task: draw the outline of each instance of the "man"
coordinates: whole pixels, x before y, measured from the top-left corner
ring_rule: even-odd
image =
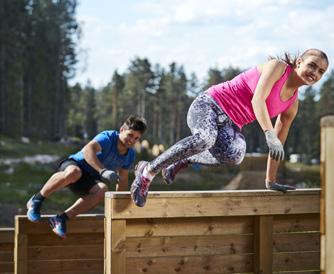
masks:
[[[119,131],[113,130],[103,131],[96,136],[78,152],[70,156],[59,164],[58,172],[54,173],[38,193],[32,196],[27,204],[27,218],[33,222],[38,222],[41,218],[40,212],[43,201],[54,192],[65,187],[69,187],[69,189],[80,197],[75,203],[61,214],[49,218],[49,222],[55,234],[63,238],[66,238],[66,221],[74,217],[91,209],[104,200],[104,195],[108,188],[106,183],[117,183],[116,190],[123,191],[127,189],[128,183],[128,171],[134,162],[135,154],[133,147],[135,143],[139,140],[147,128],[145,119],[137,116],[130,116],[124,123]]]

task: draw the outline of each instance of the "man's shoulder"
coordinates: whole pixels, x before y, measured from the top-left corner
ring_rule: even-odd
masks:
[[[118,135],[118,131],[116,130],[105,130],[103,131],[102,131],[98,134],[116,135]]]
[[[96,137],[100,137],[102,136],[110,138],[114,138],[118,136],[118,131],[114,130],[103,130],[105,131],[100,131],[102,132],[98,133]]]

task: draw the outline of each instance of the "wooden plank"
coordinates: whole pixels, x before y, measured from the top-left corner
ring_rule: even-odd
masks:
[[[4,243],[14,243],[14,241],[15,233],[14,228],[0,228],[0,246]]]
[[[111,208],[111,199],[109,199],[105,198],[105,235],[104,254],[104,274],[111,274],[112,269],[111,265],[112,259],[112,233],[111,226],[112,228],[111,221],[112,221],[111,217],[111,213],[112,209]]]
[[[0,250],[0,263],[4,263],[4,262],[8,263],[8,262],[12,263],[14,260],[14,256],[13,251],[15,250],[7,251]]]
[[[273,271],[306,271],[304,270],[320,271],[320,251],[314,252],[295,252],[291,253],[287,252],[281,253],[273,253]]]
[[[12,242],[10,243],[4,243],[0,244],[0,252],[3,251],[13,251],[14,249],[14,243],[16,242]]]
[[[73,260],[96,259],[102,259],[104,255],[103,252],[104,252],[103,245],[95,246],[97,245],[87,245],[83,244],[74,246],[69,245],[67,246],[37,246],[28,248],[28,260],[62,260],[66,259],[68,260],[72,259]]]
[[[320,223],[321,245],[321,260],[320,264],[321,274],[327,274],[325,273],[326,263],[326,158],[327,154],[326,149],[327,149],[326,138],[326,130],[322,125],[321,130],[321,142],[320,165],[321,186],[320,203]],[[321,121],[323,120],[322,118]]]
[[[111,262],[107,265],[111,266],[111,273],[114,274],[125,274],[126,272],[126,251],[125,247],[126,233],[126,221],[124,220],[112,220],[111,223],[111,231],[106,232],[111,234],[111,256],[110,260]]]
[[[14,228],[0,228],[0,274],[10,273],[14,273],[14,243],[15,233]]]
[[[245,254],[253,253],[253,235],[218,235],[216,236],[198,236],[188,237],[184,236],[172,237],[135,238],[130,238],[126,240],[125,246],[127,258],[134,257],[166,257],[170,256],[174,257],[179,256],[193,256],[222,255]]]
[[[239,195],[231,196],[222,195],[221,197],[217,196],[207,196],[192,198],[182,197],[178,197],[171,199],[158,196],[148,200],[147,205],[143,208],[138,207],[133,204],[130,198],[126,199],[112,199],[112,219],[119,219],[142,218],[159,218],[188,217],[202,217],[225,216],[235,216],[246,215],[250,216],[263,215],[288,214],[319,213],[319,192],[305,192],[303,196],[295,190],[286,194],[281,194],[269,195],[265,191],[266,195],[244,196]],[[294,195],[295,192],[299,194]]]
[[[0,274],[9,274],[14,273],[14,263],[0,262]]]
[[[102,215],[86,216],[80,216],[70,220],[67,223],[67,234],[76,233],[104,233],[104,218]],[[41,221],[37,223],[33,223],[28,220],[26,216],[18,215],[17,217],[20,221],[20,230],[27,234],[49,234],[51,230],[50,226],[48,222],[49,215],[43,215]]]
[[[320,221],[319,223],[320,214],[317,213],[313,214],[307,214],[285,215],[274,215],[273,232],[276,233],[299,232],[319,232],[320,228]]]
[[[29,237],[29,245],[30,247],[39,246],[64,246],[64,247],[82,244],[89,245],[98,245],[103,246],[104,244],[104,234],[102,233],[89,233],[69,234],[65,240],[64,240],[60,238],[52,232],[48,233],[50,234],[30,234]]]
[[[195,274],[204,273],[208,274],[227,273],[225,274],[234,273],[252,272],[253,268],[253,256],[249,254],[248,255],[212,256],[203,256],[159,257],[137,258],[132,258],[127,260],[127,274],[137,274],[141,273],[156,274],[169,274],[173,273],[188,274]]]
[[[323,163],[324,167],[322,177],[322,186],[324,191],[324,195],[325,200],[323,201],[324,205],[324,217],[323,215],[324,223],[324,237],[323,241],[324,245],[324,267],[325,265],[324,271],[327,273],[334,273],[334,263],[332,258],[334,257],[334,233],[333,229],[334,223],[333,217],[334,213],[334,202],[331,195],[334,191],[334,185],[333,187],[334,177],[334,171],[333,167],[334,161],[334,126],[323,128],[324,134],[324,152],[322,151],[325,157]],[[331,117],[334,119],[334,116]]]
[[[255,273],[272,273],[272,265],[273,259],[272,255],[273,245],[273,216],[255,216],[254,251],[254,267]]]
[[[273,249],[274,247],[274,252],[292,252],[297,251],[295,252],[302,251],[317,251],[317,253],[320,249],[320,235],[319,231],[314,233],[298,233],[278,234],[274,234],[273,239],[274,244]]]
[[[14,263],[14,242],[10,243],[4,243],[0,244],[0,273],[2,273],[4,272],[3,268],[5,268],[5,266],[1,267],[2,264],[11,264],[13,267],[11,270],[12,273],[14,271],[13,261]],[[9,266],[6,266],[6,270],[8,267]]]
[[[26,234],[18,234],[19,229],[21,221],[20,219],[16,217],[15,220],[15,239],[14,260],[14,270],[15,274],[26,274],[28,273],[27,266],[27,254],[28,238]]]
[[[245,216],[234,216],[230,217],[214,217],[192,218],[173,218],[165,219],[161,218],[153,219],[131,219],[127,220],[126,237],[150,237],[173,236],[183,236],[206,235],[218,235],[241,234],[248,234],[253,233],[253,224],[254,220],[253,217]]]
[[[17,244],[15,250],[15,255],[18,259],[16,263],[17,273],[71,273],[103,273],[104,231],[104,215],[87,215],[85,216],[80,216],[68,222],[68,231],[66,239],[61,239],[54,234],[47,223],[47,216],[43,216],[41,223],[34,224],[28,221],[25,216],[16,216],[16,242],[20,243],[25,241],[25,246]]]
[[[232,190],[216,191],[218,190],[210,191],[156,191],[149,191],[149,198],[153,199],[170,198],[180,198],[184,197],[191,198],[201,198],[208,197],[206,198],[219,197],[248,197],[283,196],[288,196],[292,195],[295,196],[302,195],[300,196],[311,195],[320,195],[320,188],[312,188],[306,189],[299,189],[283,194],[279,192],[264,189],[262,190]],[[110,191],[105,194],[106,201],[108,199],[130,199],[130,191]],[[121,209],[122,212],[125,209]]]
[[[328,115],[323,117],[322,117],[320,122],[321,124],[321,128],[334,128],[334,115]]]
[[[319,273],[318,269],[317,271],[310,270],[312,271],[292,271],[294,272],[290,271],[284,271],[274,272],[274,274],[319,274]]]
[[[103,273],[103,259],[102,259],[82,260],[64,260],[42,261],[29,261],[28,266],[28,273],[44,273],[46,274],[61,273],[73,271],[77,271],[78,272],[82,270],[86,272],[92,273],[96,272],[97,273]]]

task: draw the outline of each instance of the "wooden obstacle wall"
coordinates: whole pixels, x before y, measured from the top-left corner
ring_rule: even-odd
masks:
[[[5,274],[14,273],[14,254],[14,228],[0,228],[0,274]]]
[[[330,274],[334,273],[334,202],[333,196],[334,192],[334,124],[334,115],[321,118],[321,190],[322,188],[321,195],[321,274]]]
[[[319,207],[320,189],[308,189],[295,191],[284,194],[266,190],[256,191],[158,192],[150,192],[147,204],[144,208],[136,207],[132,202],[128,192],[106,192],[105,208],[106,246],[105,274],[135,274],[140,273],[165,274],[178,273],[182,274],[223,273],[285,273],[314,274],[320,272],[320,252]]]
[[[67,222],[67,239],[61,239],[52,232],[50,227],[47,223],[47,216],[43,216],[42,221],[38,223],[32,223],[27,220],[26,216],[16,216],[15,221],[15,274],[51,274],[55,273],[70,274],[99,274],[103,273],[104,250],[104,215],[81,215],[76,218]]]

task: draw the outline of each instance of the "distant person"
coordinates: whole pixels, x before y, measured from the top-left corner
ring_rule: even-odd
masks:
[[[54,173],[45,184],[40,191],[31,197],[27,204],[27,218],[33,222],[38,222],[41,218],[40,212],[43,201],[53,193],[58,190],[67,187],[74,193],[80,197],[73,205],[61,214],[49,218],[49,222],[54,232],[62,238],[66,238],[66,221],[74,217],[91,209],[104,200],[104,195],[108,188],[106,184],[111,183],[117,184],[116,190],[121,191],[127,190],[128,184],[128,171],[133,164],[135,157],[134,144],[139,140],[146,129],[146,122],[143,118],[136,116],[130,116],[121,127],[119,132],[115,130],[111,130],[103,131],[96,136],[78,152],[70,156],[59,164],[58,172]]]
[[[327,69],[329,64],[327,56],[323,51],[316,49],[309,49],[297,57],[293,58],[286,52],[284,58],[272,58],[268,61],[251,68],[241,73],[231,80],[213,86],[195,98],[189,109],[187,117],[187,123],[191,131],[192,135],[181,140],[152,161],[148,162],[144,161],[139,162],[135,171],[136,176],[131,187],[132,198],[136,205],[141,207],[145,205],[150,184],[156,174],[162,171],[162,175],[166,183],[170,184],[179,170],[188,166],[189,163],[198,163],[208,165],[237,165],[241,163],[245,155],[246,149],[245,139],[241,132],[243,126],[257,120],[263,130],[269,150],[265,185],[269,189],[285,192],[295,188],[291,186],[277,183],[277,173],[279,162],[284,159],[284,152],[283,145],[286,139],[292,122],[297,114],[298,106],[298,88],[304,85],[310,86],[319,81]],[[274,128],[270,120],[277,116]]]

